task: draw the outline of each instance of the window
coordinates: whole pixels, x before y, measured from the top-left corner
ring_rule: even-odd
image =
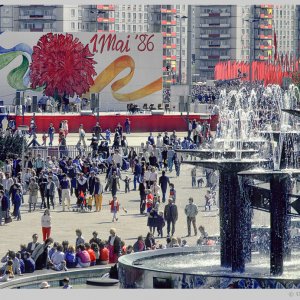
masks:
[[[125,12],[122,12],[122,18],[125,19]]]
[[[75,16],[75,9],[71,9],[71,17],[74,18]]]
[[[136,13],[133,13],[133,20],[136,20]]]
[[[71,29],[74,30],[75,30],[75,22],[71,22]]]
[[[139,25],[139,32],[142,32],[143,30],[143,26],[141,25]]]
[[[127,32],[130,32],[131,30],[131,25],[127,25]]]
[[[119,31],[119,24],[115,24],[115,30],[118,31]]]
[[[89,23],[85,23],[85,27],[88,32],[89,29]]]
[[[130,21],[131,17],[131,13],[127,13],[127,17]]]
[[[136,25],[133,25],[132,31],[135,32],[136,32]]]
[[[82,23],[78,22],[78,30],[81,30],[82,28]]]
[[[122,31],[125,31],[125,24],[122,24]]]
[[[44,29],[51,29],[51,24],[49,23],[44,23]]]
[[[82,9],[78,10],[78,17],[81,18],[82,18],[82,10],[80,10]]]

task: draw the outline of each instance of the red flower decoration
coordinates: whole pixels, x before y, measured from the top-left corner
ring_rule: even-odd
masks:
[[[93,65],[97,63],[93,59],[93,55],[89,50],[88,45],[84,46],[77,37],[74,39],[72,34],[58,34],[48,33],[40,38],[36,46],[33,47],[32,62],[30,66],[30,71],[31,87],[34,88],[45,86],[45,90],[44,91],[46,95],[52,95],[56,94],[61,95],[65,93],[73,97],[75,93],[80,96],[89,90],[90,86],[94,83],[93,77],[96,73]]]

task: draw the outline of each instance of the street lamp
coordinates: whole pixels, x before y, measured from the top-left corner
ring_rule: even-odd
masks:
[[[179,63],[179,83],[181,86],[182,80],[182,19],[186,19],[189,17],[185,16],[175,15],[175,18],[179,19],[180,23],[179,21],[180,29],[180,43],[179,47],[180,46]]]
[[[254,35],[254,23],[260,21],[260,19],[251,18],[249,19],[245,19],[245,21],[250,23],[250,40],[249,63],[249,79],[251,83],[252,81],[252,68],[253,54],[255,45],[253,45]],[[255,56],[254,59],[255,61]]]

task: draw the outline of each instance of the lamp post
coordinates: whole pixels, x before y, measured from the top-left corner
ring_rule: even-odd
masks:
[[[175,18],[179,19],[180,23],[179,21],[180,31],[180,40],[179,44],[180,48],[179,61],[179,71],[177,72],[179,72],[178,76],[180,86],[182,82],[182,19],[186,19],[189,17],[185,16],[175,15]]]
[[[255,56],[253,60],[253,55],[255,44],[253,43],[254,39],[254,23],[260,21],[260,19],[251,18],[249,19],[245,19],[245,21],[250,23],[250,40],[249,63],[249,79],[251,83],[252,81],[252,63],[255,58]]]

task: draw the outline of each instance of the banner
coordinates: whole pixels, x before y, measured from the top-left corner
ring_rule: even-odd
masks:
[[[7,104],[12,101],[16,90],[23,91],[27,94],[47,95],[56,97],[66,95],[73,97],[79,96],[88,97],[90,93],[100,93],[100,110],[113,110],[124,109],[128,103],[134,103],[140,105],[152,103],[156,105],[162,102],[162,34],[140,33],[49,33],[5,32],[0,35],[0,74],[1,78],[0,89],[0,97]]]

